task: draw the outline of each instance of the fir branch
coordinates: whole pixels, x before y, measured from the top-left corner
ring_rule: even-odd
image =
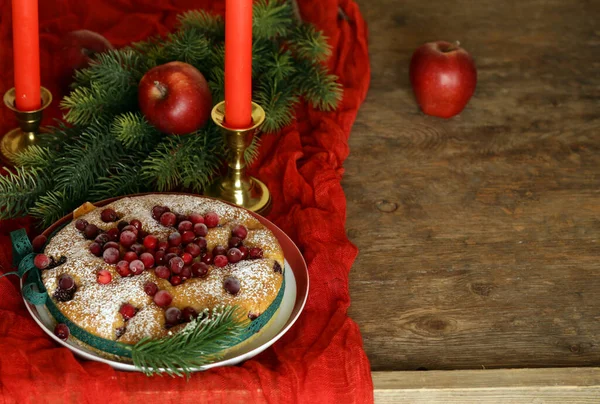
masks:
[[[142,166],[142,177],[146,180],[151,182],[157,190],[162,192],[175,189],[181,182],[181,175],[178,169],[177,153],[180,147],[179,142],[179,137],[168,137],[163,142],[158,144],[154,151],[147,157]]]
[[[266,80],[261,83],[259,88],[255,92],[254,96],[257,103],[262,106],[265,111],[265,120],[262,129],[265,132],[275,132],[281,129],[287,125],[292,121],[294,114],[294,107],[298,99],[292,92],[292,87],[283,85],[280,81],[272,81]]]
[[[221,66],[216,66],[211,69],[208,77],[210,90],[213,98],[213,103],[217,103],[224,100],[224,70]]]
[[[100,121],[96,121],[84,129],[79,139],[72,144],[66,146],[63,155],[56,160],[57,167],[54,171],[54,177],[56,188],[76,197],[84,196],[87,191],[98,177],[105,175],[107,167],[125,153],[114,136],[109,131],[108,125]]]
[[[224,147],[221,134],[216,125],[211,125],[195,135],[189,136],[184,143],[181,152],[182,157],[179,163],[183,188],[199,193],[209,185],[221,164],[221,156],[223,155]]]
[[[111,126],[110,132],[127,148],[146,149],[151,149],[160,136],[160,132],[152,125],[150,124],[140,112],[129,112],[116,116]]]
[[[264,72],[265,76],[272,80],[281,81],[287,79],[295,73],[296,69],[294,66],[294,60],[290,52],[286,50],[281,50],[281,51],[269,53],[268,57],[265,57],[263,62],[264,66]]]
[[[328,42],[326,37],[322,32],[317,30],[312,24],[303,24],[296,27],[293,32],[289,41],[289,46],[293,53],[299,57],[299,58],[311,61],[322,62],[326,61],[331,56],[331,47]]]
[[[230,346],[236,343],[247,324],[247,320],[244,320],[238,306],[228,306],[214,309],[210,316],[201,320],[196,319],[187,324],[183,330],[173,335],[156,340],[144,339],[137,343],[132,350],[133,364],[147,375],[161,374],[165,373],[171,376],[187,376],[196,368],[219,359],[219,353]]]
[[[38,219],[41,228],[46,228],[68,213],[72,211],[84,201],[82,197],[75,197],[63,191],[50,191],[39,197],[32,208],[29,211],[32,217]]]
[[[47,148],[57,154],[63,151],[65,145],[70,143],[78,138],[80,134],[81,128],[74,126],[69,126],[62,121],[56,120],[55,123],[56,126],[52,126],[48,127],[49,133],[45,133],[39,136],[39,146]]]
[[[141,55],[130,48],[126,48],[118,50],[111,50],[104,53],[97,54],[95,59],[90,64],[89,71],[90,81],[96,83],[104,88],[117,88],[121,91],[125,91],[131,87],[136,87],[144,72],[140,71],[141,61]]]
[[[15,218],[27,214],[39,196],[45,192],[50,183],[49,179],[44,171],[33,168],[17,167],[14,172],[7,170],[7,175],[0,175],[0,219]]]
[[[15,156],[15,162],[17,166],[42,170],[49,169],[53,164],[56,157],[56,154],[52,152],[49,148],[43,147],[36,145],[30,145]]]
[[[69,123],[77,125],[85,125],[91,122],[97,114],[102,113],[102,107],[98,99],[98,93],[90,88],[88,87],[76,87],[69,95],[65,96],[60,103],[60,108],[68,110],[62,117]]]
[[[251,164],[258,158],[259,154],[259,149],[261,141],[259,136],[254,136],[251,143],[246,149],[244,152],[244,160],[247,165]]]
[[[309,66],[305,69],[299,70],[298,82],[301,94],[310,102],[312,106],[321,110],[329,111],[335,109],[342,98],[343,92],[341,84],[337,80],[337,76],[330,74],[325,66],[317,64]]]
[[[123,195],[132,194],[143,192],[148,189],[141,177],[140,169],[142,164],[137,164],[132,159],[126,163],[118,162],[109,171],[108,175],[98,178],[94,186],[90,192],[90,200],[97,201]]]
[[[225,26],[222,17],[217,15],[213,15],[203,10],[192,10],[182,14],[178,17],[179,23],[182,29],[194,29],[201,33],[207,37],[217,40],[225,38],[224,37]]]
[[[253,7],[253,38],[264,39],[274,39],[278,37],[284,37],[288,35],[293,22],[293,11],[291,7],[288,3],[276,0],[257,0]]]
[[[165,62],[168,61],[182,61],[193,65],[201,71],[205,71],[210,65],[210,59],[211,43],[200,31],[193,28],[180,30],[168,36],[168,40],[164,47],[164,54],[166,58]]]

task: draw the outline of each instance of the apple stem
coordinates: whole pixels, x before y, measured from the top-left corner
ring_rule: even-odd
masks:
[[[459,49],[460,45],[460,43],[458,40],[453,43],[447,48],[442,51],[444,53],[448,53],[456,50]]]
[[[154,81],[154,83],[153,83],[156,89],[160,94],[160,98],[165,98],[168,92],[167,88],[161,83],[158,81]]]

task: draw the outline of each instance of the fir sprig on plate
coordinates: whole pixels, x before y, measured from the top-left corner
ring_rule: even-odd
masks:
[[[179,16],[179,28],[165,37],[155,37],[128,47],[99,54],[89,67],[76,72],[71,93],[61,101],[66,124],[59,124],[50,135],[45,135],[39,148],[28,150],[19,160],[22,166],[12,174],[0,180],[0,219],[15,217],[31,213],[40,219],[40,226],[47,226],[79,204],[137,192],[166,191],[187,191],[200,192],[211,183],[221,166],[226,150],[220,133],[212,122],[192,133],[177,137],[160,133],[141,114],[137,101],[138,85],[145,72],[158,65],[177,60],[192,64],[207,78],[214,104],[224,99],[224,19],[202,11],[189,11]],[[275,133],[293,121],[296,105],[303,100],[316,109],[333,110],[342,97],[341,86],[324,65],[332,51],[323,33],[295,18],[292,2],[285,0],[258,0],[253,7],[253,99],[264,108],[266,115],[263,132]],[[249,161],[257,157],[258,137],[244,157]]]
[[[196,319],[186,325],[184,329],[172,335],[159,339],[143,339],[132,348],[132,357],[134,365],[147,375],[160,374],[167,374],[171,376],[179,376],[188,375],[196,368],[218,360],[220,352],[236,343],[246,327],[248,320],[242,317],[238,306],[221,306],[210,312],[206,311],[203,313],[206,317],[201,320]]]

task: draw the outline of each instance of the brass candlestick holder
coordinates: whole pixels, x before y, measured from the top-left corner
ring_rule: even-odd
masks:
[[[19,127],[12,130],[5,134],[0,141],[0,158],[6,163],[10,165],[15,165],[15,156],[27,147],[38,143],[38,135],[46,131],[42,128],[40,128],[43,112],[52,102],[52,95],[50,91],[41,86],[41,108],[33,111],[21,111],[16,108],[15,100],[16,98],[15,88],[9,89],[4,95],[4,102],[6,106],[14,112],[18,121]]]
[[[242,129],[235,129],[225,126],[225,102],[219,102],[213,109],[211,115],[214,122],[222,131],[227,149],[227,162],[228,168],[225,176],[216,180],[211,187],[207,190],[206,195],[216,197],[261,214],[266,214],[270,210],[271,204],[270,192],[265,184],[259,180],[246,174],[246,164],[244,160],[244,152],[251,143],[253,138],[260,129],[265,119],[265,111],[257,104],[252,102],[252,122],[251,127]]]

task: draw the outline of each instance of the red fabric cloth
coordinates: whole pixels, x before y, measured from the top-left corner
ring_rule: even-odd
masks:
[[[0,397],[4,403],[121,402],[187,402],[353,403],[372,403],[373,394],[369,363],[364,352],[358,326],[346,316],[349,305],[348,274],[357,252],[345,234],[346,200],[340,183],[343,172],[342,164],[349,152],[348,137],[359,106],[366,95],[370,73],[365,24],[356,4],[351,0],[300,0],[301,16],[325,31],[334,47],[330,65],[344,86],[344,98],[339,110],[331,113],[319,112],[304,105],[298,108],[298,120],[279,135],[264,136],[260,160],[253,168],[253,172],[268,183],[273,195],[274,207],[269,217],[293,238],[303,252],[309,267],[311,287],[307,304],[301,317],[292,329],[269,350],[239,366],[222,368],[194,374],[190,380],[166,377],[147,377],[141,374],[116,371],[104,364],[78,360],[65,348],[59,347],[38,328],[25,309],[14,279],[0,278]],[[222,13],[223,3],[198,0],[40,0],[42,83],[56,95],[60,93],[54,78],[61,60],[54,50],[63,34],[75,29],[89,29],[104,34],[117,48],[156,33],[165,33],[174,26],[177,14],[188,9],[202,8]],[[0,92],[13,86],[10,0],[0,0]],[[0,222],[0,262],[5,272],[10,264],[9,232],[20,227],[29,228],[30,220],[24,219]],[[16,124],[14,117],[4,108],[0,108],[0,134]],[[59,116],[56,100],[49,116]],[[338,14],[339,6],[347,18]]]

